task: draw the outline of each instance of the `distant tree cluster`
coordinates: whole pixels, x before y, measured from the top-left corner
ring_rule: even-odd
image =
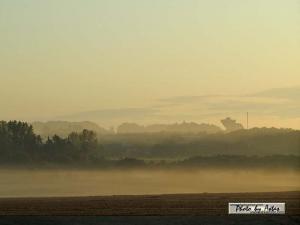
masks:
[[[203,133],[187,133],[179,134],[163,132],[157,133],[116,134],[112,135],[99,136],[99,142],[102,146],[102,151],[104,156],[114,158],[120,158],[124,157],[139,158],[166,159],[181,159],[196,156],[227,155],[256,155],[260,156],[273,155],[300,155],[300,131],[288,129],[266,128],[254,128],[247,130],[240,130],[228,133],[209,134]]]

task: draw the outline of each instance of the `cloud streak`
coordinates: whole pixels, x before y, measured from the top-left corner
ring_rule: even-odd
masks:
[[[59,118],[72,119],[78,120],[82,119],[87,118],[90,120],[94,120],[93,119],[97,120],[101,119],[105,120],[106,119],[113,119],[128,118],[126,119],[142,118],[151,116],[155,115],[158,111],[156,109],[150,108],[119,108],[117,109],[106,109],[90,111],[82,112],[74,114],[62,116]]]
[[[296,118],[300,117],[300,87],[294,87],[290,88],[280,88],[267,90],[265,91],[247,95],[212,95],[190,96],[179,96],[170,98],[160,99],[159,101],[167,106],[172,107],[176,107],[183,106],[187,108],[190,107],[197,108],[202,111],[206,110],[206,114],[209,115],[224,113],[240,113],[245,111],[254,112],[263,115],[270,115],[275,116]]]
[[[300,120],[300,87],[291,88],[273,89],[247,95],[211,95],[189,96],[181,96],[159,99],[155,105],[151,105],[147,107],[141,107],[105,109],[75,113],[75,114],[66,115],[56,118],[61,120],[78,121],[88,120],[108,124],[118,124],[124,122],[156,123],[165,122],[176,122],[186,120],[201,122],[205,122],[210,121],[217,122],[221,119],[230,116],[241,119],[246,112],[251,112],[252,118],[255,117],[260,124],[268,124],[265,120],[273,118],[275,122],[278,117],[278,124],[282,121],[296,121],[295,123]],[[296,124],[294,127],[298,127]]]

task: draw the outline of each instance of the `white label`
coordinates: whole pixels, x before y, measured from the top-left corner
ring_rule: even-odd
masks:
[[[228,206],[229,214],[285,214],[285,203],[229,203]]]

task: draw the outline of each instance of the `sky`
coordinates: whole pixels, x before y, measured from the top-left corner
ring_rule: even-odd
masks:
[[[94,121],[104,126],[115,126],[121,122],[156,123],[170,123],[184,121],[207,122],[218,124],[220,119],[229,116],[233,117],[244,124],[246,111],[250,112],[250,126],[268,126],[300,128],[300,0],[294,0],[209,0],[36,0],[0,0],[0,119],[9,120],[13,119],[30,121],[65,120],[73,121],[88,120]]]

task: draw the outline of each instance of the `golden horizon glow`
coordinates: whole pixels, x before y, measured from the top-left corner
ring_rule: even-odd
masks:
[[[1,80],[0,97],[1,108],[0,119],[41,120],[91,120],[105,126],[115,125],[121,122],[131,121],[142,123],[166,123],[185,120],[190,121],[215,123],[226,116],[232,116],[243,122],[245,113],[249,111],[254,126],[271,126],[300,128],[300,2],[296,0],[254,0],[250,1],[230,0],[226,1],[182,0],[136,0],[120,1],[102,0],[98,1],[62,0],[45,1],[31,0],[24,1],[10,0],[1,0],[0,5],[0,76]],[[173,100],[180,95],[185,101]],[[266,97],[264,91],[269,93]]]

